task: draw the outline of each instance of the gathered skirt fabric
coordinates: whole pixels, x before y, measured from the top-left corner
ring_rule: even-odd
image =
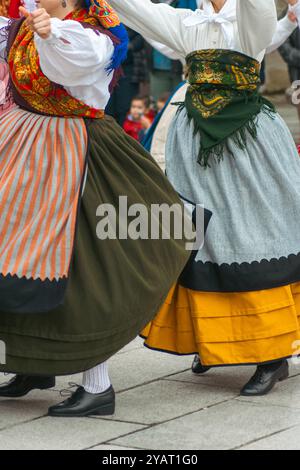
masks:
[[[73,255],[68,283],[63,303],[51,311],[40,313],[11,313],[0,308],[0,340],[4,342],[6,349],[6,364],[0,364],[1,371],[29,374],[61,375],[74,373],[88,369],[106,360],[134,338],[139,332],[155,315],[162,305],[169,291],[181,272],[189,256],[183,239],[155,240],[111,239],[99,240],[96,230],[98,221],[97,208],[104,203],[118,208],[119,196],[127,196],[128,207],[134,204],[144,204],[149,211],[151,204],[171,204],[179,202],[178,196],[157,165],[146,151],[122,131],[112,118],[106,117],[102,120],[88,121],[86,125],[88,138],[87,173],[78,215]]]
[[[204,169],[197,163],[200,141],[199,135],[194,136],[194,129],[184,109],[177,113],[169,132],[166,156],[166,171],[169,180],[182,197],[194,204],[202,204],[212,212],[203,247],[193,255],[180,277],[180,282],[174,286],[161,310],[142,333],[148,347],[178,354],[199,353],[204,365],[248,364],[268,362],[295,354],[300,336],[300,237],[300,160],[290,132],[278,113],[271,117],[261,112],[257,118],[257,140],[249,135],[246,148],[242,150],[229,138],[228,145],[234,156],[225,151],[221,163],[211,162],[211,168]]]

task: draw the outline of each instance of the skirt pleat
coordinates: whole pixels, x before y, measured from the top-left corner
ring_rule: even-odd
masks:
[[[235,293],[214,293],[194,291],[177,285],[171,289],[168,296],[159,312],[151,323],[140,333],[145,339],[145,345],[150,348],[181,355],[199,353],[203,365],[210,366],[248,364],[256,364],[293,356],[299,348],[300,334],[300,283],[297,283],[277,288],[253,292]]]

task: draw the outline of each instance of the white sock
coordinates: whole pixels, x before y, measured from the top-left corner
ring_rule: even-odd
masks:
[[[104,362],[89,370],[88,370],[83,373],[83,379],[82,384],[85,390],[89,393],[96,394],[101,393],[107,390],[111,385],[108,373],[108,366],[107,362]]]

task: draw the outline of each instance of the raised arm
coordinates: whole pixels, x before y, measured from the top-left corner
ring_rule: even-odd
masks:
[[[191,10],[176,9],[166,4],[155,4],[148,0],[110,0],[110,3],[117,12],[122,22],[145,37],[167,46],[180,55],[185,55],[185,50],[182,38],[182,28],[181,19],[189,15]]]
[[[62,21],[56,18],[51,18],[51,35],[47,38],[42,38],[35,32],[35,41],[40,60],[40,65],[43,72],[49,79],[61,85],[70,87],[94,83],[96,77],[101,73],[105,73],[113,53],[113,45],[111,39],[107,36],[103,34],[97,35],[93,30],[84,28],[80,23],[70,20]]]
[[[237,17],[240,40],[243,52],[252,57],[258,57],[260,53],[264,51],[272,42],[273,37],[276,31],[277,23],[277,14],[274,0],[237,0]]]
[[[291,35],[298,25],[296,21],[291,21],[288,16],[287,14],[286,16],[277,23],[277,27],[274,37],[273,35],[272,43],[268,46],[266,50],[266,54],[268,54],[278,49],[288,38]]]

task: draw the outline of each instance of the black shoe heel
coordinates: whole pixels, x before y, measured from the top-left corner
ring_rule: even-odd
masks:
[[[287,371],[287,373],[280,378],[279,377],[279,382],[281,382],[287,380],[289,378],[289,374]]]
[[[276,383],[281,382],[288,379],[289,375],[289,365],[287,360],[281,360],[270,364],[258,365],[255,373],[248,383],[243,387],[240,393],[241,396],[262,396],[268,394],[274,387]]]
[[[104,392],[96,394],[93,394],[85,391],[84,387],[80,386],[70,397],[63,402],[49,408],[48,413],[49,416],[62,417],[84,417],[96,415],[103,416],[113,415],[115,411],[115,393],[112,386]]]
[[[38,387],[40,389],[38,390],[43,390],[53,388],[55,385],[55,378],[54,380],[50,380],[47,382]]]
[[[200,359],[199,355],[195,355],[192,365],[192,372],[196,375],[200,375],[205,373],[209,371],[210,369],[211,368],[207,366],[203,366],[200,360]]]
[[[110,404],[103,406],[91,414],[96,415],[102,416],[113,415],[115,412],[115,404],[113,403],[111,404]]]

